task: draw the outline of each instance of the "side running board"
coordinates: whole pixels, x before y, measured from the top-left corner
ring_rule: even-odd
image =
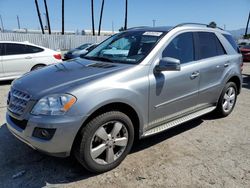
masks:
[[[208,113],[212,111],[217,107],[213,106],[204,109],[182,117],[169,122],[163,124],[153,128],[145,132],[142,136],[143,137],[150,136],[160,132],[164,131],[168,129],[176,126],[183,123],[198,117]]]

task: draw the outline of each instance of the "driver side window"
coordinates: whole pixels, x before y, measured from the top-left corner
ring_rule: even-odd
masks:
[[[189,62],[194,61],[194,50],[193,33],[191,32],[186,32],[188,33],[183,33],[174,38],[168,45],[164,50],[162,54],[162,58],[165,57],[171,57],[177,59],[179,59],[181,64],[183,64]]]

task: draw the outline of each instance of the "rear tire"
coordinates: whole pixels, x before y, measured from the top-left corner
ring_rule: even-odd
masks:
[[[233,110],[236,103],[237,97],[237,87],[235,83],[233,82],[228,82],[225,86],[222,92],[218,102],[216,110],[215,109],[216,115],[218,115],[220,117],[225,117],[229,115],[232,111]]]
[[[44,65],[36,65],[30,70],[32,71],[40,69],[46,66]]]
[[[119,165],[124,159],[130,151],[133,144],[134,136],[134,130],[132,122],[129,117],[125,114],[121,112],[117,111],[111,111],[102,114],[92,119],[81,131],[79,137],[76,142],[74,148],[74,154],[78,161],[88,170],[95,173],[100,173],[111,170]]]

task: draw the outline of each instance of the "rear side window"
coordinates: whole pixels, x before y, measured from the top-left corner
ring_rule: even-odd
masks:
[[[189,32],[187,32],[179,35],[172,40],[164,50],[162,54],[162,57],[170,57],[175,58],[180,60],[181,64],[186,63],[192,61],[194,61],[194,50],[193,37],[193,33]]]
[[[26,53],[36,53],[44,51],[43,49],[38,47],[27,45],[26,46]]]
[[[198,39],[199,55],[199,59],[203,59],[217,56],[226,54],[226,53],[222,45],[217,37],[214,33],[206,32],[197,32]]]
[[[223,34],[223,35],[235,50],[236,52],[240,53],[240,51],[235,41],[232,36],[227,34]]]
[[[222,55],[226,54],[226,52],[224,48],[221,43],[217,37],[216,35],[215,37],[216,45],[217,55]]]
[[[5,55],[12,55],[23,54],[27,53],[26,52],[25,53],[26,49],[25,45],[19,44],[6,43],[5,46]]]

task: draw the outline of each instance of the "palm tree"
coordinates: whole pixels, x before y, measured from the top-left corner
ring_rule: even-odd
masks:
[[[125,19],[124,30],[127,30],[127,18],[128,4],[128,0],[126,0],[125,3]]]
[[[38,16],[40,25],[42,32],[42,34],[44,34],[44,30],[42,21],[39,9],[39,6],[37,0],[35,0],[35,3]]]
[[[51,33],[50,22],[49,18],[49,14],[47,6],[47,4],[46,0],[44,0],[44,3],[46,12],[46,16],[48,24],[48,29],[50,35]]]
[[[102,0],[101,10],[100,14],[99,27],[98,32],[98,36],[100,36],[101,26],[102,19],[103,11],[105,0]]]
[[[64,35],[64,0],[62,0],[62,35]]]
[[[93,1],[95,0],[91,0],[91,5],[92,19],[92,31],[93,35],[95,35],[95,31],[94,22],[94,2]]]

